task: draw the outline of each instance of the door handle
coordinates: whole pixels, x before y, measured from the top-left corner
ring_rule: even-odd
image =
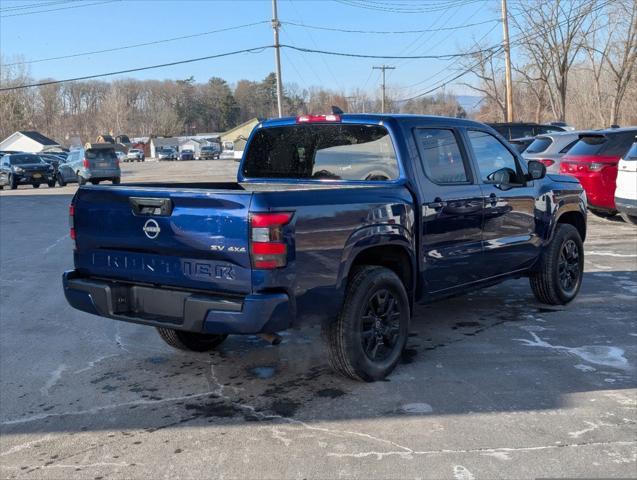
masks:
[[[492,193],[488,196],[490,197],[487,197],[491,205],[495,207],[497,204],[497,203],[499,200],[496,194],[494,193]]]
[[[447,206],[447,202],[437,197],[433,202],[427,204],[427,207],[431,208],[435,210],[439,210],[446,206]]]

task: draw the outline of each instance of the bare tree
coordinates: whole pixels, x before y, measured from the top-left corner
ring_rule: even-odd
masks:
[[[476,53],[464,58],[460,64],[460,68],[464,70],[470,70],[477,78],[479,82],[477,85],[473,83],[463,82],[461,84],[483,95],[486,99],[487,108],[490,107],[495,108],[497,115],[496,119],[502,121],[506,119],[506,108],[503,76],[504,78],[504,72],[501,60],[493,51],[488,51],[476,43],[474,46]]]
[[[541,77],[547,84],[551,109],[557,119],[564,121],[567,113],[567,98],[569,74],[584,47],[585,41],[593,26],[591,15],[596,6],[596,1],[584,0],[522,0],[516,5],[511,19],[523,37],[520,42],[520,48],[529,61],[535,63],[538,71],[544,73]]]
[[[596,96],[600,118],[604,121],[603,112],[608,111],[608,124],[615,124],[619,122],[621,104],[631,81],[635,76],[637,57],[637,2],[633,0],[621,0],[607,6],[606,15],[600,15],[595,23],[601,25],[592,32],[586,46],[595,82]],[[606,88],[610,82],[612,89]]]

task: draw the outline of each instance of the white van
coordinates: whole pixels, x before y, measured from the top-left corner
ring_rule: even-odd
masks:
[[[616,184],[615,199],[616,208],[625,221],[637,226],[637,136],[636,141],[629,150],[619,162]]]

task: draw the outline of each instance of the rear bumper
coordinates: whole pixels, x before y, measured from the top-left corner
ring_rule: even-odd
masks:
[[[156,326],[200,333],[223,334],[241,334],[272,333],[286,329],[291,325],[292,317],[291,302],[285,293],[260,294],[248,295],[241,298],[187,291],[176,290],[83,277],[76,270],[63,273],[63,286],[66,299],[71,306],[81,311],[113,319],[152,326]]]
[[[637,216],[637,200],[633,199],[627,199],[619,197],[615,197],[615,202],[616,208],[619,212],[624,213],[631,216]]]
[[[116,177],[121,177],[121,169],[92,169],[90,170],[84,170],[79,172],[81,176],[86,179],[92,179],[96,180],[118,178]]]

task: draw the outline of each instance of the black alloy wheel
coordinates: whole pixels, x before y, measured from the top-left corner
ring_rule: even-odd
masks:
[[[365,313],[362,317],[361,328],[362,326],[362,346],[365,353],[371,361],[384,361],[390,356],[397,343],[400,329],[400,323],[401,313],[399,303],[390,291],[383,289],[375,292],[371,295],[368,301]]]
[[[560,284],[566,293],[571,293],[576,287],[579,281],[580,275],[580,270],[579,249],[575,242],[570,238],[563,243],[560,253],[558,264],[558,272]]]

